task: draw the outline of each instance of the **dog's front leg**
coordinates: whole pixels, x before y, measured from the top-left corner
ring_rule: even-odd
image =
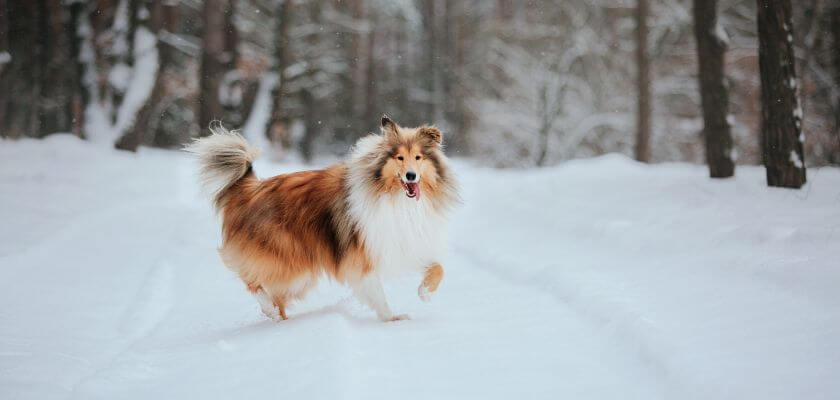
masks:
[[[395,321],[408,319],[408,315],[404,314],[394,315],[391,311],[386,299],[383,287],[380,279],[378,275],[374,273],[369,273],[360,279],[350,282],[353,291],[358,300],[375,311],[380,320],[385,321]]]
[[[418,295],[422,301],[429,301],[431,293],[436,291],[442,279],[444,274],[442,266],[438,263],[435,263],[426,268],[424,278],[418,288]]]

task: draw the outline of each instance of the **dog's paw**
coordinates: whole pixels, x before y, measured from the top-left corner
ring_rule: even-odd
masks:
[[[261,310],[264,315],[269,318],[276,321],[281,321],[281,316],[279,311],[268,296],[260,289],[255,295]]]
[[[277,309],[273,305],[269,306],[266,306],[262,304],[260,304],[260,308],[263,314],[270,319],[276,321],[280,321],[281,317]]]
[[[262,313],[268,318],[275,321],[280,321],[281,319],[279,312],[276,311],[276,309],[272,309],[264,307],[260,307]]]
[[[384,322],[391,322],[404,320],[408,320],[410,319],[409,315],[405,314],[399,314],[397,315],[393,315],[389,317],[383,319]]]
[[[421,284],[418,288],[418,296],[421,300],[425,302],[429,302],[431,299],[431,293],[427,287],[425,285]]]

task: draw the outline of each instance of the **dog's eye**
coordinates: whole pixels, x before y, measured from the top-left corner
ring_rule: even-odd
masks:
[[[415,157],[416,160],[420,160],[421,159],[421,155],[420,157],[419,155]]]
[[[404,158],[403,156],[398,156],[397,159],[401,161],[405,159]]]

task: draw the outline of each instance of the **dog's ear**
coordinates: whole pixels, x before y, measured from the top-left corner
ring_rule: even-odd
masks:
[[[425,138],[430,140],[438,145],[442,144],[443,135],[441,131],[435,127],[431,126],[424,126],[419,128],[418,132],[421,137]]]
[[[386,115],[383,115],[381,119],[381,129],[386,138],[394,137],[394,136],[398,135],[398,125]]]

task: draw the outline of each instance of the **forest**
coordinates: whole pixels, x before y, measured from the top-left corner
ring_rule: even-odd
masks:
[[[0,0],[0,137],[38,137],[65,132],[134,152],[138,146],[178,148],[192,138],[207,135],[212,120],[243,131],[279,158],[303,159],[343,154],[357,138],[376,129],[379,115],[390,114],[407,125],[433,123],[445,130],[450,153],[500,168],[552,165],[565,160],[619,152],[647,162],[680,161],[710,164],[710,176],[732,176],[735,164],[765,164],[782,186],[801,186],[806,165],[840,164],[840,3],[834,1],[718,1],[658,0],[593,1],[369,0],[314,1],[292,0],[50,0],[28,1]]]

